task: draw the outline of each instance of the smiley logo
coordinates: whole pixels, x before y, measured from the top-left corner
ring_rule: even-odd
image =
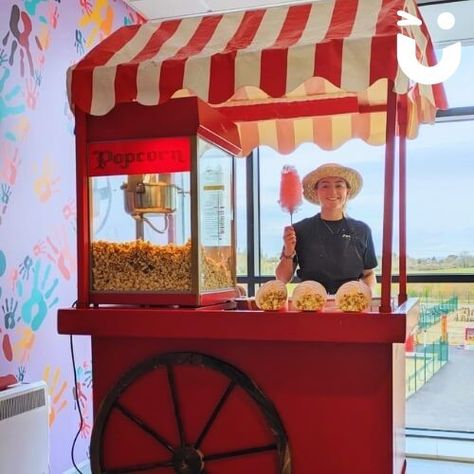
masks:
[[[397,58],[399,66],[406,75],[415,82],[423,84],[435,84],[443,82],[453,75],[460,63],[461,57],[461,43],[457,42],[446,47],[442,48],[441,57],[437,64],[433,66],[425,66],[419,62],[416,56],[416,45],[415,40],[405,35],[399,33],[397,36]],[[423,23],[420,19],[404,11],[400,10],[396,13],[403,19],[397,22],[397,26],[407,26],[412,25],[419,26]],[[438,15],[437,22],[439,27],[445,30],[451,29],[455,23],[455,18],[450,12],[444,12]]]

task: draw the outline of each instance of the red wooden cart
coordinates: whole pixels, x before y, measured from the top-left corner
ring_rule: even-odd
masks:
[[[397,27],[397,10],[420,15],[413,0],[338,0],[125,27],[112,34],[69,71],[70,96],[76,119],[78,216],[78,307],[58,310],[59,333],[92,335],[95,422],[91,443],[91,463],[94,474],[135,472],[192,473],[400,474],[405,471],[404,440],[405,366],[404,343],[418,321],[418,301],[406,297],[405,199],[405,137],[416,137],[419,122],[433,122],[437,108],[446,106],[441,87],[411,84],[399,69],[396,58],[396,39],[399,32],[416,40],[420,62],[433,65],[434,54],[426,27]],[[192,308],[143,307],[138,300],[131,306],[99,306],[90,293],[89,211],[86,148],[91,141],[119,138],[140,139],[154,137],[149,117],[178,97],[196,95],[238,125],[243,154],[264,143],[286,153],[307,140],[329,149],[357,136],[372,144],[386,143],[381,302],[366,313],[345,313],[329,308],[320,313],[242,311],[225,304]],[[400,283],[397,303],[391,295],[391,270],[395,157],[395,135],[399,135]],[[165,119],[156,126],[170,127]]]

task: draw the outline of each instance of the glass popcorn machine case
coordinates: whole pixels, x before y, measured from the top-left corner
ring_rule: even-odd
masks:
[[[196,98],[170,100],[166,105],[151,108],[133,104],[136,120],[146,120],[145,130],[140,133],[136,124],[119,128],[115,139],[110,136],[117,113],[126,111],[114,111],[103,117],[86,117],[86,123],[93,130],[86,146],[87,178],[84,211],[88,214],[82,234],[87,244],[83,247],[84,259],[80,281],[87,280],[87,304],[118,304],[199,306],[224,302],[236,296],[234,206],[234,155],[240,151],[235,125]]]

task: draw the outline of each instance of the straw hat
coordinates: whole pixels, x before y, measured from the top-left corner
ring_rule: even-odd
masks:
[[[317,194],[316,187],[317,183],[322,179],[328,177],[337,177],[345,180],[349,188],[348,199],[352,199],[360,192],[363,181],[361,175],[356,170],[334,163],[328,163],[320,166],[305,176],[302,181],[304,198],[308,201],[318,205],[320,204]]]

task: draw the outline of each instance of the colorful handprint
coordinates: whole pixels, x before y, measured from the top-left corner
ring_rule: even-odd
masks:
[[[62,211],[63,215],[66,220],[75,219],[76,217],[76,209],[75,202],[71,197],[63,207]]]
[[[52,194],[58,191],[56,186],[60,179],[59,177],[53,178],[52,176],[53,172],[53,168],[48,157],[43,160],[40,172],[35,165],[35,171],[38,176],[34,181],[34,190],[40,202],[47,202],[51,198]]]
[[[59,14],[57,5],[50,3],[49,5],[48,12],[48,16],[49,24],[51,25],[53,29],[56,29],[58,22]]]
[[[39,95],[39,91],[35,78],[27,78],[26,83],[26,98],[25,102],[28,108],[32,110],[36,109],[38,96]]]
[[[25,9],[31,16],[35,16],[36,14],[36,9],[39,3],[41,3],[46,1],[48,0],[24,0]]]
[[[80,405],[81,409],[84,409],[86,405],[87,401],[87,397],[83,390],[82,389],[82,383],[78,381],[75,387],[72,388],[73,397],[76,403],[76,404]]]
[[[3,48],[1,49],[0,50],[0,66],[8,62],[8,56]]]
[[[29,360],[31,352],[36,342],[36,338],[34,332],[28,327],[23,326],[20,330],[21,335],[19,341],[15,343],[14,348],[15,348],[14,353],[17,354],[21,354],[21,357],[17,358],[22,366],[26,366]]]
[[[17,286],[17,284],[19,276],[19,272],[17,268],[11,268],[7,276],[7,281],[9,289],[11,293],[14,293]],[[0,295],[1,297],[1,293],[0,291]]]
[[[51,370],[51,366],[46,366],[43,373],[43,379],[48,385],[48,391],[50,395],[51,399],[51,408],[49,416],[49,426],[51,427],[54,423],[58,415],[67,405],[67,400],[63,398],[64,393],[68,385],[66,381],[61,382],[60,387],[57,386],[60,382],[60,374],[61,376],[60,368],[56,368],[52,376],[52,380],[50,382]]]
[[[0,185],[0,212],[1,214],[5,214],[12,193],[12,189],[10,185],[4,183]]]
[[[11,342],[9,334],[9,331],[14,329],[16,325],[20,318],[16,316],[16,311],[18,306],[18,302],[12,298],[6,298],[4,302],[1,307],[3,314],[3,325],[5,329],[2,339],[2,348],[4,356],[7,361],[13,361],[13,351]],[[0,329],[0,333],[2,332]]]
[[[4,37],[2,41],[3,46],[6,46],[10,37],[10,32],[12,37],[9,61],[10,66],[14,65],[14,60],[17,49],[19,46],[20,54],[20,71],[22,78],[25,72],[24,57],[26,56],[28,63],[30,75],[33,76],[33,62],[30,47],[30,35],[32,31],[32,22],[30,17],[26,11],[21,11],[17,5],[13,5],[11,11],[9,24],[10,30]]]
[[[95,43],[97,39],[101,40],[110,34],[112,29],[114,15],[114,11],[108,0],[97,0],[93,6],[92,9],[81,18],[79,24],[83,28],[92,25],[92,30],[88,36],[86,42],[87,49],[89,48]]]
[[[75,31],[75,46],[76,50],[79,55],[83,55],[85,52],[85,39],[81,31],[77,29]]]
[[[37,331],[41,326],[50,308],[59,302],[59,297],[54,297],[53,294],[59,282],[59,281],[56,277],[51,284],[47,289],[51,268],[51,264],[48,264],[40,281],[41,260],[37,260],[33,270],[33,285],[29,299],[23,304],[21,311],[23,321],[30,326],[33,331]]]
[[[0,278],[5,273],[7,264],[7,261],[5,253],[1,250],[0,251]]]
[[[79,4],[80,4],[82,11],[83,9],[84,14],[91,15],[92,11],[92,5],[90,1],[88,0],[79,0]]]
[[[18,373],[17,378],[19,382],[23,382],[25,378],[26,372],[26,367],[22,365],[19,365],[18,368]]]
[[[38,58],[38,63],[42,66],[44,63],[44,52],[50,47],[51,41],[51,30],[48,24],[41,24],[38,34],[38,44],[40,51]]]
[[[4,68],[4,70],[0,79],[0,122],[8,116],[13,115],[19,114],[24,112],[25,108],[23,104],[17,105],[10,105],[11,101],[20,93],[21,89],[19,85],[14,86],[9,92],[3,93],[3,91],[6,82],[10,75],[10,71]]]
[[[10,339],[8,333],[4,333],[2,339],[2,349],[4,357],[7,361],[11,362],[13,359],[13,352]],[[0,335],[2,333],[1,329],[0,331]]]
[[[9,130],[5,134],[6,138],[13,142],[18,142],[22,141],[26,139],[31,129],[30,122],[26,115],[22,115],[17,118]]]
[[[31,257],[27,255],[19,266],[20,270],[20,275],[23,280],[27,280],[29,279],[30,269],[31,271],[33,265],[33,261]]]
[[[15,184],[17,176],[18,167],[21,162],[18,152],[18,148],[6,142],[3,142],[0,147],[0,180],[1,180],[12,186]]]
[[[21,318],[16,316],[16,311],[18,306],[18,302],[11,297],[6,299],[2,305],[2,309],[4,316],[4,326],[6,330],[14,329],[16,324]]]
[[[10,185],[3,183],[0,186],[0,226],[2,223],[2,218],[1,216],[6,213],[6,212],[10,198],[12,193],[12,189]]]
[[[43,241],[38,242],[33,249],[35,256],[39,256],[43,255],[56,265],[62,276],[67,280],[71,278],[71,273],[75,267],[75,259],[71,252],[65,229],[63,227],[58,234],[60,238],[58,245],[54,245],[52,238],[48,236],[46,239],[46,243]]]
[[[87,438],[90,434],[91,428],[91,424],[89,420],[89,403],[88,403],[90,396],[90,390],[92,383],[92,372],[86,360],[84,363],[76,369],[76,377],[77,383],[75,388],[73,388],[73,397],[76,403],[75,406],[81,409],[82,419],[82,423],[80,426],[80,433],[82,438]]]

